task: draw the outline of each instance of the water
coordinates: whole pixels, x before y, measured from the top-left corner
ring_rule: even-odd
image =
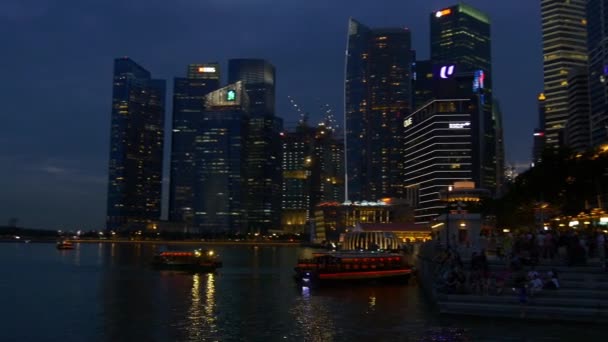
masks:
[[[402,286],[362,286],[308,290],[296,286],[292,280],[293,268],[299,255],[311,251],[294,247],[259,247],[225,246],[214,248],[221,256],[225,266],[215,274],[192,274],[151,270],[148,265],[156,245],[83,244],[70,251],[58,251],[53,244],[8,244],[0,244],[0,341],[373,341],[566,341],[580,338],[582,330],[586,341],[602,340],[601,327],[554,323],[539,323],[517,320],[440,317],[430,308],[416,285]]]

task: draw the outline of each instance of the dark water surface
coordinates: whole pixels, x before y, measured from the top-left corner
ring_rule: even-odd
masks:
[[[148,263],[158,245],[82,244],[72,251],[58,251],[53,244],[6,244],[0,244],[0,341],[465,341],[602,341],[608,330],[602,326],[528,322],[520,320],[455,318],[439,317],[427,303],[416,285],[363,286],[309,290],[296,287],[292,279],[293,268],[299,255],[311,251],[294,247],[263,247],[223,246],[214,248],[221,256],[225,266],[215,274],[192,274],[151,270]]]

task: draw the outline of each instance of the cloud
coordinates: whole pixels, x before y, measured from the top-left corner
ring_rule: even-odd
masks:
[[[69,170],[49,165],[50,166],[46,166],[42,167],[42,170],[50,174],[59,175],[64,175],[69,173],[70,172]]]

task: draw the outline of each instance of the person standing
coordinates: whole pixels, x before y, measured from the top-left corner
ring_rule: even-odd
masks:
[[[603,270],[606,270],[606,239],[605,235],[602,231],[598,231],[597,238],[596,237],[597,249],[597,253],[600,263],[601,266]]]

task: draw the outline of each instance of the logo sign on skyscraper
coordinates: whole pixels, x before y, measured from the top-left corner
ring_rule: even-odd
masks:
[[[412,125],[413,124],[413,120],[411,116],[410,118],[407,118],[404,122],[403,127],[406,128]]]
[[[440,10],[435,13],[435,17],[438,18],[440,18],[444,16],[449,15],[452,13],[452,10],[449,8],[441,10]]]
[[[231,89],[227,91],[226,96],[226,100],[229,101],[235,101],[236,99],[236,91],[232,89]]]
[[[441,79],[446,79],[453,75],[454,73],[455,65],[449,65],[445,66],[441,66],[439,74]]]
[[[482,70],[476,70],[475,73],[473,83],[473,91],[477,93],[478,92],[482,89],[484,88],[485,74]]]
[[[199,67],[198,70],[201,73],[214,73],[216,72],[216,68],[214,67]]]

